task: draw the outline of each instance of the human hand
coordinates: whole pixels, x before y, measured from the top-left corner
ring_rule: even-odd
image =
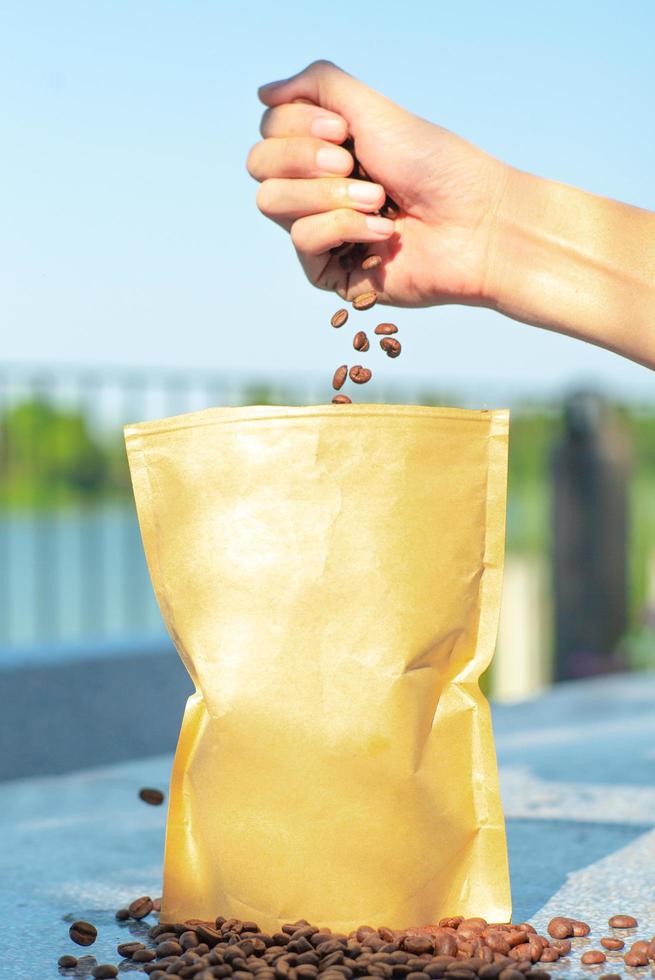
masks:
[[[405,110],[331,64],[320,60],[288,80],[263,85],[258,96],[267,107],[260,128],[263,138],[248,154],[248,171],[261,183],[256,200],[261,211],[289,232],[307,276],[317,287],[336,291],[346,300],[368,288],[376,289],[380,303],[409,307],[451,303],[483,305],[492,303],[491,273],[495,236],[495,219],[511,169],[452,133]],[[381,255],[383,264],[368,272],[355,268],[348,277],[331,249],[345,242],[368,242],[370,252]],[[348,178],[354,164],[351,154],[341,145],[349,134],[354,138],[357,158],[374,183]],[[373,214],[384,202],[386,191],[401,209],[395,222]]]

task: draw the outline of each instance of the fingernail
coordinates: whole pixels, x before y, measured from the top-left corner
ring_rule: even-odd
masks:
[[[335,147],[323,147],[318,150],[316,154],[316,163],[318,168],[323,171],[334,174],[345,174],[352,168],[352,161],[349,155],[345,151]]]
[[[331,140],[341,138],[344,133],[345,125],[343,121],[335,118],[327,117],[317,117],[312,120],[310,127],[310,131],[312,135],[318,138]]]
[[[373,204],[379,201],[383,195],[381,185],[361,181],[352,183],[348,187],[348,194],[351,199],[356,202],[368,204]]]
[[[394,222],[389,219],[372,215],[365,218],[366,225],[369,230],[380,235],[387,236],[393,233],[395,229]]]

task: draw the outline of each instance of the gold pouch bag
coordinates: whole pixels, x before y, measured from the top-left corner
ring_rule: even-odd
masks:
[[[257,921],[264,929],[301,918],[344,932],[361,925],[401,927],[431,923],[446,915],[483,916],[494,922],[509,920],[510,904],[506,846],[489,709],[477,681],[492,657],[498,622],[504,546],[508,413],[391,405],[217,408],[126,428],[126,441],[138,514],[150,573],[167,628],[197,689],[186,704],[170,785],[161,920],[212,919],[218,914]]]

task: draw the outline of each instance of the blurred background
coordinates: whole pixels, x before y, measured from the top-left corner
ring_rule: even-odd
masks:
[[[0,181],[4,193],[0,226],[0,684],[4,751],[0,777],[45,773],[173,749],[189,682],[164,632],[148,579],[131,494],[122,437],[122,424],[225,404],[326,402],[345,341],[328,324],[337,302],[306,283],[286,235],[259,214],[244,161],[259,132],[258,84],[293,73],[318,57],[327,57],[413,111],[454,130],[512,165],[646,208],[655,209],[654,77],[652,60],[655,8],[650,2],[554,2],[534,8],[519,2],[424,2],[314,5],[205,2],[25,2],[0,4]],[[448,307],[398,313],[404,356],[395,362],[381,356],[367,400],[512,408],[505,590],[497,656],[484,684],[498,701],[532,697],[554,682],[619,670],[643,670],[655,666],[655,399],[652,373],[614,355],[504,319],[490,310]]]

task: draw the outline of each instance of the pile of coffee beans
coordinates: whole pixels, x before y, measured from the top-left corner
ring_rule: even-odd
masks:
[[[551,974],[539,964],[553,963],[572,954],[571,940],[589,937],[591,926],[581,920],[560,916],[550,921],[546,935],[539,935],[531,924],[488,923],[484,918],[447,917],[435,925],[400,930],[362,926],[347,935],[313,925],[303,919],[282,926],[280,930],[269,935],[254,922],[220,916],[212,921],[190,919],[180,923],[160,923],[149,929],[145,942],[133,941],[117,945],[121,964],[98,964],[89,971],[94,978],[111,978],[126,969],[147,973],[152,980],[170,980],[228,978],[235,980],[317,980],[346,980],[370,977],[396,980],[550,980]],[[655,937],[634,942],[622,959],[628,967],[655,964]],[[144,895],[116,913],[117,920],[143,919],[161,904]],[[98,932],[91,923],[80,921],[71,925],[70,936],[77,944],[87,946],[94,942]],[[614,915],[607,924],[616,931],[637,929],[638,922],[630,915]],[[580,957],[581,964],[594,966],[606,962],[606,953],[599,949],[587,949]],[[83,964],[72,955],[63,955],[58,962],[62,976]],[[606,950],[622,950],[625,942],[616,935],[599,940]],[[618,973],[603,973],[598,980],[621,980]]]

